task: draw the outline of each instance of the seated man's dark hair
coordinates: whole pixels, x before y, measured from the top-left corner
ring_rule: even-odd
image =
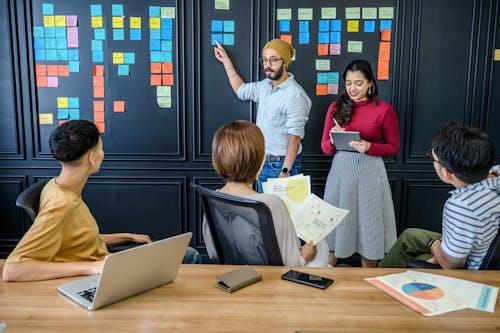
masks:
[[[468,184],[484,180],[488,175],[489,170],[493,166],[495,157],[495,148],[493,143],[486,133],[477,128],[466,127],[453,123],[447,123],[440,126],[433,137],[432,146],[435,154],[444,167],[451,172],[460,180]]]
[[[92,122],[85,120],[72,120],[62,124],[51,133],[49,140],[50,149],[55,159],[66,163],[75,161],[79,159],[90,149],[96,146],[99,140],[99,132],[96,126]]]

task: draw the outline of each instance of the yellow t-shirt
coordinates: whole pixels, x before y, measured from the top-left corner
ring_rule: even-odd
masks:
[[[55,183],[55,178],[46,184],[41,193],[39,213],[33,224],[8,257],[6,262],[19,262],[33,259],[51,262],[66,262],[103,260],[108,253],[105,243],[99,234],[99,228],[88,208],[81,198],[73,192],[64,189]]]

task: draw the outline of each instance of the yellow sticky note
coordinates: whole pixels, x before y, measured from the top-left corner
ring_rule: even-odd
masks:
[[[313,9],[311,8],[298,8],[298,20],[312,20],[313,18]]]
[[[55,18],[55,26],[60,27],[65,27],[66,25],[66,16],[64,15],[56,15]]]
[[[92,16],[91,19],[91,27],[94,28],[102,28],[103,26],[102,16]]]
[[[321,10],[321,19],[336,19],[336,7],[322,7]]]
[[[175,18],[176,14],[176,8],[174,7],[161,7],[160,10],[160,17],[163,18]],[[229,7],[229,4],[228,5]]]
[[[40,113],[39,116],[39,124],[53,124],[53,114],[49,113]]]
[[[54,16],[47,15],[49,16],[44,16],[44,26],[47,27],[54,27],[55,25],[55,20]]]
[[[277,9],[277,20],[291,20],[292,16],[292,9],[290,8],[283,8],[281,9]]]
[[[160,25],[161,20],[160,18],[150,17],[149,22],[149,27],[153,29],[160,29],[161,23]]]
[[[123,22],[123,18],[118,16],[114,16],[112,19],[112,27],[115,28],[123,28],[124,26]]]
[[[58,97],[57,100],[57,107],[60,108],[68,108],[68,98],[66,97]]]
[[[500,49],[495,49],[494,52],[494,61],[500,61]]]
[[[113,64],[123,64],[124,62],[124,53],[122,52],[113,52],[113,56],[112,54],[113,60]]]
[[[347,32],[359,32],[359,21],[357,20],[348,20],[347,25]]]
[[[130,28],[134,28],[139,29],[141,28],[141,17],[130,17]]]

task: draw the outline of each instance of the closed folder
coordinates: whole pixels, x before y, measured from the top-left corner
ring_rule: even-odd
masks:
[[[251,268],[246,266],[241,268],[218,275],[217,277],[220,281],[217,283],[217,287],[226,291],[230,293],[261,280],[262,276]]]

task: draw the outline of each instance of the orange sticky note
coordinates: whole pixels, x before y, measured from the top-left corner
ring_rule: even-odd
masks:
[[[104,76],[104,66],[102,65],[94,65],[93,70],[93,75],[96,76]]]
[[[150,84],[152,86],[160,86],[162,82],[162,76],[160,75],[151,75],[151,79]]]
[[[173,86],[174,82],[174,78],[173,74],[164,74],[163,77],[163,85],[166,86]]]
[[[317,84],[316,87],[316,95],[320,96],[321,95],[327,95],[328,91],[328,85],[326,84]]]
[[[36,75],[39,76],[46,76],[47,74],[47,66],[45,65],[37,64],[35,68],[36,70]]]
[[[105,123],[103,122],[94,122],[95,125],[98,129],[100,133],[105,133]]]
[[[380,80],[388,80],[389,78],[389,62],[387,61],[383,61],[379,60],[378,62],[377,75],[377,79]]]
[[[104,85],[104,76],[93,76],[93,86],[103,87]]]
[[[58,76],[62,76],[65,77],[69,76],[69,69],[68,65],[58,65]]]
[[[329,49],[329,44],[318,44],[318,55],[328,55]]]
[[[173,63],[169,62],[164,62],[166,63],[162,63],[162,73],[173,73]]]
[[[152,74],[162,73],[161,72],[161,63],[156,62],[152,62],[150,65],[150,70]]]
[[[290,44],[292,44],[292,35],[282,35],[281,34],[280,39]]]
[[[36,76],[36,83],[37,87],[47,87],[48,85],[48,83],[47,76]]]
[[[93,101],[94,112],[104,112],[104,101]]]
[[[94,86],[94,90],[93,88],[94,93],[94,97],[97,98],[104,98],[104,87],[102,87]]]
[[[114,112],[125,112],[125,102],[123,101],[114,101]]]
[[[96,122],[103,123],[104,121],[104,112],[94,112],[94,122]]]
[[[390,59],[390,42],[379,42],[379,52],[378,57],[379,61],[381,60],[385,61],[389,61]]]
[[[381,33],[381,38],[380,36],[381,41],[390,41],[391,37],[391,30],[382,30]]]
[[[58,76],[58,66],[56,65],[47,65],[47,75],[50,76]]]

